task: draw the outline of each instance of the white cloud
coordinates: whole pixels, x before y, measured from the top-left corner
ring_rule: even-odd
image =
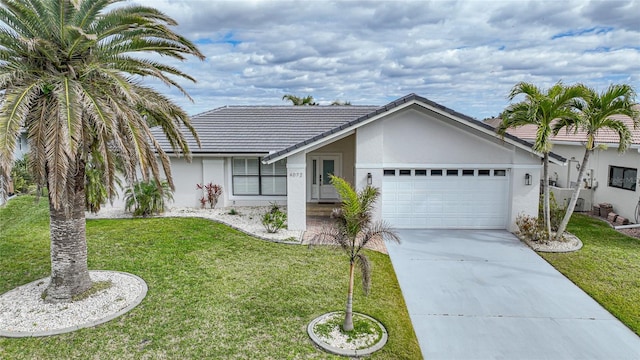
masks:
[[[194,59],[181,63],[171,63],[198,79],[198,84],[180,82],[195,99],[192,105],[176,92],[159,87],[186,108],[190,114],[220,106],[236,104],[284,104],[281,98],[283,94],[312,95],[323,104],[337,99],[350,101],[354,104],[382,104],[409,93],[416,93],[478,119],[498,114],[507,105],[506,96],[517,81],[528,81],[544,88],[561,80],[567,84],[579,82],[601,89],[613,82],[627,82],[640,91],[640,29],[637,16],[640,11],[640,0],[624,1],[443,1],[218,1],[196,0],[137,0],[138,3],[156,7],[175,18],[180,24],[176,30],[199,44],[208,59],[202,63]]]

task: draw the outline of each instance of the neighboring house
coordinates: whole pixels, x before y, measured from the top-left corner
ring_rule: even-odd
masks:
[[[634,215],[640,194],[638,187],[638,169],[640,165],[640,129],[635,129],[632,120],[626,116],[616,116],[616,118],[624,121],[632,132],[632,143],[629,149],[621,155],[617,152],[619,138],[614,131],[602,131],[597,134],[596,142],[603,145],[603,149],[594,151],[589,160],[583,179],[577,179],[578,167],[583,160],[586,138],[585,132],[580,131],[576,132],[563,130],[557,135],[552,138],[553,152],[567,158],[567,167],[554,164],[550,165],[550,181],[555,185],[551,188],[554,193],[559,204],[566,204],[572,192],[568,188],[577,181],[583,184],[579,198],[583,200],[576,205],[576,211],[589,211],[594,204],[609,203],[613,205],[614,212],[634,222]],[[528,141],[534,141],[536,134],[536,126],[529,125],[507,130],[508,133]],[[501,119],[491,119],[484,122],[495,127],[500,123]]]
[[[27,153],[29,148],[27,140],[27,134],[26,129],[22,129],[20,133],[18,140],[17,138],[16,148],[14,152],[14,159],[22,159],[26,153]]]
[[[511,135],[501,139],[490,126],[413,93],[383,106],[232,106],[219,108],[193,116],[192,121],[203,145],[200,149],[190,137],[193,160],[190,164],[180,157],[172,157],[172,171],[176,188],[174,196],[176,206],[198,207],[201,194],[195,184],[212,182],[224,186],[220,206],[267,205],[272,201],[287,204],[289,230],[306,230],[306,203],[338,201],[338,196],[329,181],[329,174],[340,175],[359,188],[369,183],[381,189],[381,199],[373,213],[397,228],[428,228],[515,229],[515,218],[522,213],[535,216],[538,208],[541,155],[531,150],[531,144]],[[552,161],[561,165],[565,159],[552,153]],[[161,140],[164,149],[170,149],[169,144]]]

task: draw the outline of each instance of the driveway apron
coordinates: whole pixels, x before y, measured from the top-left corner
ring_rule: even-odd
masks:
[[[496,230],[399,230],[401,244],[386,244],[395,270],[425,359],[640,359],[640,338],[590,297],[509,232]]]

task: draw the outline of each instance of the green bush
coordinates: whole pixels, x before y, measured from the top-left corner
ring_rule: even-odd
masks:
[[[104,205],[109,199],[107,190],[103,176],[103,172],[98,168],[92,164],[87,164],[85,171],[85,209],[93,213],[98,213],[102,205]]]
[[[263,215],[262,223],[268,233],[275,233],[284,227],[287,219],[287,215],[281,211],[279,205],[275,204],[271,204],[271,209]]]
[[[13,192],[16,193],[26,194],[35,193],[36,185],[29,171],[28,166],[28,158],[26,154],[22,159],[15,160],[13,167],[11,171],[11,176],[13,183]]]
[[[158,214],[164,212],[165,208],[165,201],[169,201],[173,200],[172,191],[169,185],[166,181],[162,181],[159,185],[156,181],[152,180],[153,181],[141,182],[136,183],[125,191],[125,202],[126,210],[130,212],[133,208],[133,215],[146,217],[152,214]]]
[[[550,191],[550,218],[552,232],[557,230],[565,214],[565,208],[561,207],[557,202],[554,193]],[[542,227],[544,224],[543,209],[543,205],[544,195],[540,195],[539,205],[538,220]]]

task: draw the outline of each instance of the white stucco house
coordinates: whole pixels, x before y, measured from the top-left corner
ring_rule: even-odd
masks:
[[[581,131],[574,132],[560,131],[558,135],[552,137],[553,152],[567,159],[567,166],[561,166],[556,163],[550,165],[550,179],[555,186],[551,188],[560,204],[567,203],[571,195],[570,186],[579,181],[582,185],[579,197],[583,200],[577,205],[576,210],[589,211],[594,204],[607,203],[612,204],[614,212],[634,222],[636,206],[639,200],[640,194],[638,187],[638,170],[640,166],[640,128],[635,128],[632,119],[626,116],[614,116],[617,120],[622,120],[632,132],[632,145],[623,153],[617,153],[619,138],[615,132],[608,130],[599,132],[596,137],[596,143],[602,145],[605,149],[597,150],[591,155],[586,168],[585,176],[581,179],[577,178],[579,166],[583,160],[586,140],[586,134]],[[536,130],[535,126],[524,126],[507,130],[512,135],[531,142],[535,139]],[[496,126],[501,119],[492,119],[486,123]]]
[[[532,150],[530,143],[511,135],[502,138],[488,125],[414,94],[410,94],[384,106],[233,106],[219,108],[193,116],[192,121],[202,143],[201,149],[190,139],[193,160],[189,163],[182,158],[172,157],[172,171],[176,189],[174,194],[175,206],[198,207],[202,192],[196,189],[196,183],[222,184],[224,191],[218,206],[268,205],[271,201],[286,204],[288,211],[288,227],[292,230],[306,230],[306,203],[335,202],[339,200],[329,181],[329,174],[340,175],[360,188],[369,183],[381,189],[381,200],[376,207],[375,216],[398,228],[451,228],[515,230],[515,220],[518,214],[537,215],[541,166],[541,156]],[[552,161],[560,165],[566,160],[553,153]],[[163,148],[170,148],[165,141]]]

